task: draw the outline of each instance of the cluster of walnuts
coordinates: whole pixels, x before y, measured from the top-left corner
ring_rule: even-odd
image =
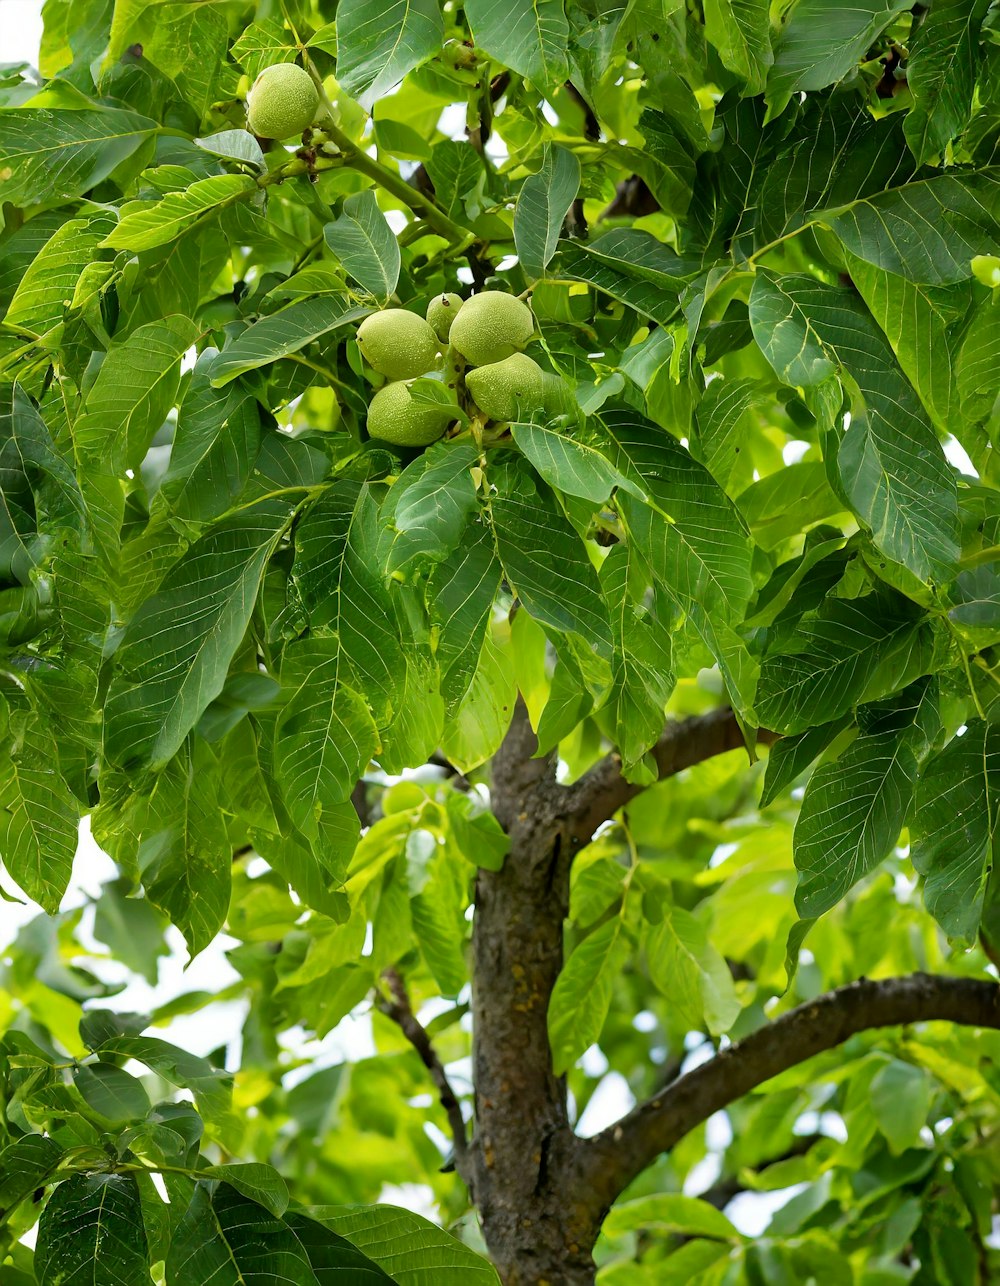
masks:
[[[458,417],[462,382],[473,405],[467,409],[484,421],[506,422],[559,407],[563,393],[562,380],[543,371],[535,361],[521,351],[534,335],[535,324],[531,311],[520,299],[500,291],[484,291],[464,301],[453,292],[433,297],[424,318],[403,308],[389,308],[365,318],[357,332],[358,347],[369,367],[390,380],[373,395],[368,411],[368,435],[400,446],[423,447],[437,440]],[[442,396],[432,401],[415,396],[410,382],[422,376],[443,380]],[[440,351],[446,353],[442,371]]]
[[[463,301],[458,294],[446,293],[431,299],[424,318],[404,308],[388,308],[366,318],[357,331],[357,344],[369,368],[389,379],[373,396],[368,409],[368,435],[401,447],[425,447],[442,436],[448,427],[468,412],[483,422],[504,423],[544,411],[557,413],[565,408],[566,392],[561,378],[547,373],[522,351],[536,332],[531,309],[517,297],[490,289]],[[302,133],[316,121],[320,108],[320,95],[309,73],[295,63],[282,63],[265,68],[256,78],[247,101],[247,126],[257,137],[279,139]],[[440,381],[440,396],[428,397],[412,390],[411,382],[421,376]]]

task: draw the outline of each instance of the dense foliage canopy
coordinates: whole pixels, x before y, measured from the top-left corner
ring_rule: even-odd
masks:
[[[992,872],[1000,805],[1000,301],[1000,7],[985,0],[566,0],[218,0],[45,0],[40,67],[0,65],[0,849],[8,896],[42,908],[7,949],[0,1002],[0,1276],[5,1285],[371,1281],[451,1285],[592,1280],[592,1248],[602,1285],[984,1283],[996,1279],[1000,1024],[989,963],[1000,951],[1000,875]],[[526,301],[535,327],[501,352],[438,338],[368,361],[358,325],[389,306],[422,318],[433,299],[486,291]],[[116,1011],[123,966],[152,981],[177,929],[193,957],[226,931],[235,980],[222,995],[192,990],[145,1016]],[[195,1056],[157,1029],[225,998],[247,1004],[241,1046]],[[61,913],[83,816],[121,874],[85,906]],[[797,1186],[760,1239],[745,1238],[722,1210],[736,1194]],[[372,1054],[346,1065],[320,1043],[352,1012],[371,1015]],[[386,1184],[423,1183],[444,1228],[379,1201]],[[571,1128],[609,1126],[608,1102],[647,1102],[585,1146]]]

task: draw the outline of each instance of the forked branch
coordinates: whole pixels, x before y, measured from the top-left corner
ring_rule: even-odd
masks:
[[[667,724],[652,752],[658,768],[658,778],[662,780],[715,756],[744,746],[744,736],[734,712],[726,706],[705,713]],[[568,803],[576,846],[587,844],[598,827],[647,787],[626,781],[622,774],[620,756],[612,752],[597,763],[570,789]],[[770,743],[776,739],[774,734],[760,729],[757,739],[762,743]]]

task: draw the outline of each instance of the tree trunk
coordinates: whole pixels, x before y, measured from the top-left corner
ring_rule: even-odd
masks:
[[[572,1208],[567,1196],[580,1147],[568,1120],[565,1082],[552,1071],[547,1025],[548,1001],[563,962],[563,923],[568,911],[570,855],[562,789],[556,784],[552,759],[532,759],[537,744],[520,703],[509,733],[493,764],[493,809],[511,838],[511,849],[500,872],[481,870],[477,879],[473,936],[474,1075],[475,1079],[474,1198],[479,1209],[485,1240],[505,1286],[591,1286],[595,1272],[591,1251],[597,1233],[587,1210]]]

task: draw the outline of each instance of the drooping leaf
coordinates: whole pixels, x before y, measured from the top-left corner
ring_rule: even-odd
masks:
[[[580,183],[580,163],[573,153],[557,145],[546,145],[540,171],[525,181],[519,195],[514,221],[515,246],[522,266],[529,277],[541,277],[555,253],[564,220],[578,192]]]
[[[26,206],[43,202],[58,203],[83,194],[102,181],[157,129],[157,122],[139,114],[111,108],[94,109],[85,107],[80,110],[55,110],[48,108],[5,109],[0,116],[0,172],[5,172],[4,199],[12,204]]]
[[[395,290],[400,270],[400,253],[397,241],[378,205],[374,192],[368,189],[345,199],[342,216],[324,227],[325,240],[348,274],[374,295],[386,300]],[[399,7],[411,8],[408,3]]]
[[[442,42],[443,26],[440,10],[435,0],[393,0],[389,5],[376,0],[344,0],[337,12],[338,55],[337,72],[340,83],[370,111],[376,102],[395,88],[407,73],[438,52]]]
[[[53,1286],[76,1286],[103,1281],[114,1281],[122,1286],[146,1286],[149,1280],[148,1253],[139,1191],[134,1177],[127,1174],[76,1174],[59,1184],[43,1211],[39,1225],[35,1267],[40,1283]]]
[[[836,464],[845,490],[858,515],[866,522],[879,549],[922,579],[948,580],[956,557],[957,490],[955,480],[924,411],[909,384],[905,381],[885,340],[852,294],[805,277],[786,275],[779,280],[759,273],[751,290],[750,322],[777,374],[790,382],[817,383],[841,363],[859,387],[864,402],[852,410],[852,420],[840,443]],[[808,377],[802,380],[801,354],[809,354]]]
[[[515,0],[501,7],[488,0],[469,0],[465,10],[477,44],[493,57],[530,81],[543,91],[564,81],[567,74],[566,52],[569,32],[562,0]]]
[[[916,788],[913,811],[909,821],[914,868],[925,878],[924,897],[927,907],[949,935],[967,941],[975,938],[982,909],[985,880],[991,860],[997,823],[1000,780],[1000,736],[994,726],[976,718],[939,753],[930,758],[921,771]]]
[[[309,1216],[348,1240],[377,1264],[400,1286],[422,1286],[430,1274],[440,1286],[496,1286],[499,1280],[495,1270],[483,1257],[442,1229],[413,1212],[388,1205],[343,1207],[317,1206],[308,1209]]]
[[[217,175],[197,181],[187,188],[166,195],[154,204],[138,203],[139,208],[124,207],[122,218],[103,243],[107,247],[116,249],[143,250],[167,244],[215,214],[219,210],[255,191],[256,187],[253,177],[242,175]]]
[[[932,160],[962,131],[970,115],[976,80],[979,32],[988,7],[986,0],[945,0],[934,5],[917,29],[910,47],[907,63],[907,85],[915,100],[904,121],[905,137],[919,165]]]
[[[134,615],[116,657],[116,671],[107,699],[104,748],[112,763],[161,767],[171,758],[211,701],[222,691],[230,661],[246,630],[268,558],[289,517],[289,507],[280,500],[268,500],[234,515],[199,540],[167,575],[161,587]]]

